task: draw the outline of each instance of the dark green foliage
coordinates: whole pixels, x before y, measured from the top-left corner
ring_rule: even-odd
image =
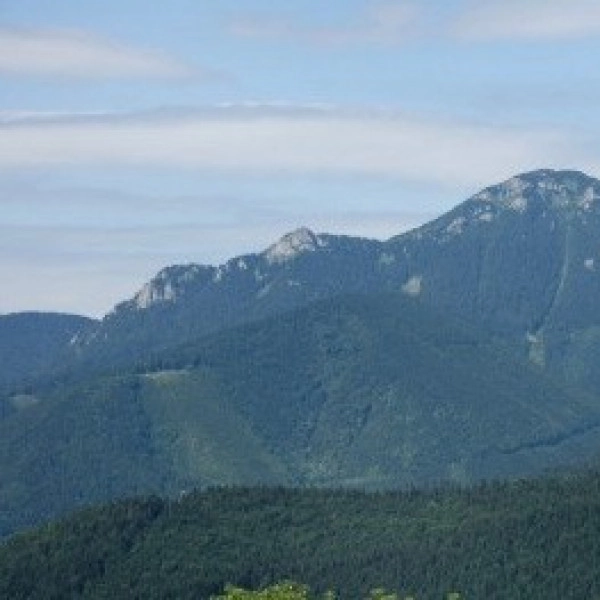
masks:
[[[311,594],[307,586],[293,582],[286,581],[274,584],[259,590],[248,590],[233,586],[227,586],[223,594],[213,599],[215,600],[316,600],[315,596]]]
[[[315,595],[308,586],[290,581],[285,581],[270,585],[258,590],[250,590],[230,585],[226,586],[223,594],[213,598],[213,600],[335,600],[339,597],[333,591],[329,590],[323,594]],[[403,600],[394,592],[389,592],[382,588],[376,588],[369,593],[367,600]],[[452,592],[447,595],[447,600],[460,600],[461,596],[457,593]],[[411,595],[407,600],[416,600]]]
[[[135,500],[113,504],[98,511],[89,509],[74,516],[66,527],[60,524],[49,524],[36,533],[24,535],[16,544],[10,543],[3,550],[11,552],[10,561],[0,565],[0,596],[14,600],[32,598],[58,599],[85,596],[85,591],[102,582],[108,573],[126,559],[133,547],[141,542],[144,534],[165,508],[165,503],[156,497],[143,500]]]
[[[54,397],[43,398],[0,422],[0,460],[2,476],[0,480],[0,535],[44,521],[71,508],[127,495],[141,494],[149,489],[162,490],[168,470],[161,456],[156,453],[151,436],[151,422],[142,403],[138,377],[124,377],[98,381],[61,392]]]
[[[142,500],[119,503],[81,513],[61,522],[11,539],[0,548],[0,597],[13,598],[206,598],[221,593],[227,583],[256,590],[286,579],[305,582],[317,595],[334,589],[342,599],[364,598],[376,587],[396,591],[401,597],[444,598],[450,590],[460,590],[465,598],[509,598],[533,600],[588,600],[600,594],[600,475],[594,473],[572,477],[488,484],[472,488],[366,494],[357,491],[293,490],[282,488],[231,488],[188,494],[175,501]]]

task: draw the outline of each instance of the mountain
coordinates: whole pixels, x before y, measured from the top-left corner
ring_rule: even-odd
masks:
[[[304,228],[288,234],[264,252],[235,258],[218,267],[193,265],[167,267],[131,299],[120,304],[96,326],[79,337],[75,347],[80,365],[119,364],[220,329],[278,314],[317,300],[352,293],[402,292],[451,315],[470,320],[493,335],[511,339],[531,361],[595,392],[600,388],[600,374],[596,366],[600,353],[600,303],[596,302],[600,291],[600,182],[579,172],[542,170],[518,176],[480,192],[439,219],[385,242],[324,234],[317,235]]]
[[[27,312],[4,315],[0,315],[0,388],[16,383],[27,377],[46,372],[60,365],[60,361],[70,357],[69,346],[74,336],[91,327],[94,320],[74,315],[50,313]]]
[[[483,478],[512,477],[598,460],[600,324],[598,257],[600,246],[600,182],[577,172],[545,170],[524,174],[482,191],[437,220],[384,242],[314,233],[304,228],[287,235],[264,252],[236,258],[219,267],[187,265],[166,268],[131,299],[120,304],[100,322],[84,321],[52,350],[61,363],[40,361],[30,372],[45,375],[8,389],[0,399],[0,507],[0,535],[45,520],[81,504],[150,491],[173,494],[193,487],[224,483],[270,483],[387,487],[429,484],[445,480],[467,483]],[[18,357],[35,345],[35,337],[29,337]]]
[[[375,267],[381,242],[344,236],[316,235],[304,227],[285,236],[262,253],[237,257],[218,267],[193,264],[168,267],[149,282],[131,299],[121,303],[94,328],[82,335],[75,347],[81,365],[116,364],[229,327],[287,311],[314,301],[342,294],[378,292],[380,278]]]
[[[0,547],[0,597],[14,599],[83,598],[203,599],[214,598],[229,583],[255,589],[290,577],[310,585],[315,591],[336,590],[340,599],[365,598],[374,587],[397,591],[400,598],[446,598],[448,592],[457,591],[465,598],[526,598],[530,600],[588,600],[600,595],[600,536],[600,477],[593,473],[575,477],[493,484],[462,490],[455,489],[367,494],[355,491],[269,488],[227,488],[183,495],[174,501],[149,498],[118,502],[81,512],[61,522],[16,537]]]
[[[44,521],[81,505],[142,493],[178,494],[183,490],[219,484],[281,484],[383,488],[431,485],[445,480],[465,484],[487,478],[520,476],[593,461],[599,454],[600,407],[594,398],[556,383],[535,367],[515,357],[512,347],[492,342],[478,331],[442,316],[402,293],[338,297],[202,338],[138,364],[135,371],[34,390],[23,403],[18,395],[5,398],[2,403],[14,407],[0,422],[0,535]]]

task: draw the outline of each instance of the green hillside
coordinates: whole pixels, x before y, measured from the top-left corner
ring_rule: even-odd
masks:
[[[240,417],[226,407],[227,401],[216,395],[213,384],[205,377],[192,373],[179,376],[159,376],[121,376],[99,379],[67,389],[60,389],[37,399],[0,422],[0,537],[15,530],[48,520],[74,507],[121,497],[152,492],[175,494],[192,486],[202,486],[217,483],[286,481],[283,471]]]
[[[343,599],[365,598],[372,588],[381,587],[418,598],[445,598],[446,591],[459,590],[465,599],[589,600],[600,595],[600,477],[597,473],[575,477],[492,484],[463,490],[391,492],[371,494],[353,491],[295,490],[280,488],[228,488],[189,494],[172,501],[153,498],[120,502],[85,511],[32,532],[20,535],[0,546],[0,597],[14,599],[82,598],[206,599],[221,592],[227,583],[255,589],[289,578],[308,584],[317,594],[332,588]]]
[[[490,477],[513,477],[584,462],[597,456],[600,446],[596,435],[600,413],[595,401],[546,379],[538,369],[514,359],[510,347],[495,346],[475,331],[448,321],[400,293],[374,297],[348,297],[317,303],[307,308],[222,333],[156,356],[132,372],[50,387],[6,397],[1,404],[11,407],[0,421],[0,536],[50,518],[78,506],[127,495],[156,492],[176,495],[199,485],[266,483],[357,486],[377,489],[449,482],[467,483]]]
[[[175,363],[211,370],[227,387],[228,395],[266,441],[301,474],[300,482],[386,486],[409,485],[450,479],[465,482],[482,477],[522,474],[579,457],[586,447],[597,448],[591,432],[597,424],[597,402],[557,386],[539,371],[514,359],[511,348],[495,346],[476,332],[450,322],[404,296],[391,294],[377,297],[354,297],[319,303],[313,307],[213,338],[199,347],[189,347],[174,357]]]

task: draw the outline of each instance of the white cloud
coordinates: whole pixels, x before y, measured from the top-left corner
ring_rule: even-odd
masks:
[[[417,21],[421,11],[416,3],[403,1],[371,3],[357,25],[349,25],[333,27],[324,27],[304,26],[290,19],[266,17],[262,18],[250,17],[237,19],[231,26],[232,33],[242,37],[262,38],[284,40],[294,40],[306,43],[329,45],[339,45],[355,43],[393,44],[403,42],[414,35],[414,26]]]
[[[188,66],[159,52],[143,50],[112,42],[83,31],[75,30],[46,30],[12,29],[2,28],[0,32],[0,73],[22,76],[56,76],[68,78],[128,78],[132,77],[149,78],[188,78],[209,75],[209,73]]]
[[[569,40],[600,35],[600,3],[596,0],[495,0],[466,0],[463,11],[456,11],[451,7],[434,6],[435,3],[420,3],[410,0],[392,0],[380,2],[368,2],[363,13],[358,15],[357,22],[332,26],[305,25],[288,17],[276,17],[270,14],[241,17],[233,22],[230,29],[232,33],[241,37],[269,39],[324,45],[338,45],[359,43],[393,45],[417,38],[426,38],[437,41],[450,38],[481,42],[500,40],[540,41],[547,40]]]
[[[124,166],[198,169],[243,174],[346,174],[353,173],[401,178],[463,187],[488,183],[530,168],[572,165],[593,159],[572,137],[557,131],[538,129],[516,129],[428,119],[387,112],[304,109],[230,107],[220,109],[161,114],[106,116],[16,120],[0,125],[0,167],[5,169],[44,166]]]
[[[501,40],[505,39],[540,40],[572,39],[600,35],[600,3],[596,0],[489,0],[472,4],[455,23],[454,32],[460,38],[476,41]]]

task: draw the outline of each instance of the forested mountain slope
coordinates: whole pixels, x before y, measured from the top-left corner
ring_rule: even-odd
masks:
[[[593,397],[555,383],[536,367],[516,358],[511,346],[498,345],[474,329],[449,320],[399,292],[378,296],[352,296],[321,301],[305,308],[210,336],[155,356],[128,373],[58,384],[32,393],[27,403],[12,395],[2,400],[4,418],[0,422],[0,499],[4,510],[0,515],[1,533],[49,519],[75,506],[128,495],[153,492],[174,494],[202,485],[244,483],[340,485],[380,488],[429,484],[449,480],[466,484],[483,478],[525,475],[590,460],[597,456],[600,407]]]

